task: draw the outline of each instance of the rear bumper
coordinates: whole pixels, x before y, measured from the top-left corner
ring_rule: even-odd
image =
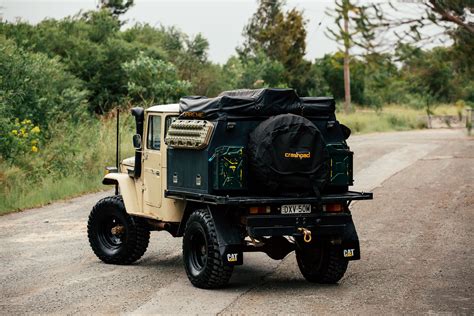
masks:
[[[305,244],[310,246],[322,242],[335,242],[333,245],[341,257],[347,260],[360,260],[360,248],[357,233],[350,214],[346,213],[336,214],[319,213],[317,214],[308,214],[304,216],[298,215],[250,215],[244,218],[244,224],[246,225],[247,233],[252,237],[277,236],[292,236],[298,238],[303,237],[302,233],[298,231],[298,228],[304,228],[311,231],[312,242]]]
[[[313,236],[317,237],[334,236],[342,236],[348,225],[352,225],[352,218],[350,214],[345,213],[343,214],[318,214],[296,215],[251,215],[244,217],[244,223],[247,228],[247,232],[251,237],[274,236],[301,236],[302,234],[298,232],[298,228],[305,228],[311,230]]]

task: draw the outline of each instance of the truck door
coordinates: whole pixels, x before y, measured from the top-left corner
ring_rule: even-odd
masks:
[[[144,208],[145,212],[151,212],[155,209],[161,207],[162,199],[162,179],[161,170],[162,164],[161,143],[162,123],[161,116],[157,115],[149,115],[148,118],[146,133],[147,133],[146,140],[146,147],[144,155],[144,192],[143,190],[144,198]]]

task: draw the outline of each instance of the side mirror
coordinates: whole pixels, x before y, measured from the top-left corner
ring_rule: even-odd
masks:
[[[136,134],[134,135],[133,136],[133,145],[136,150],[138,150],[142,149],[142,141],[141,136],[140,134]]]

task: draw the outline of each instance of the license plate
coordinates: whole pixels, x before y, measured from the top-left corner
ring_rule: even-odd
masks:
[[[282,205],[281,210],[281,214],[296,214],[307,213],[311,213],[311,205],[309,204],[294,204],[292,205]]]

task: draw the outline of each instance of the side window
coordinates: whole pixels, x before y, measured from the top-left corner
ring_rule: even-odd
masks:
[[[161,117],[159,116],[150,116],[148,122],[147,148],[155,150],[159,150],[160,149],[161,141]]]

